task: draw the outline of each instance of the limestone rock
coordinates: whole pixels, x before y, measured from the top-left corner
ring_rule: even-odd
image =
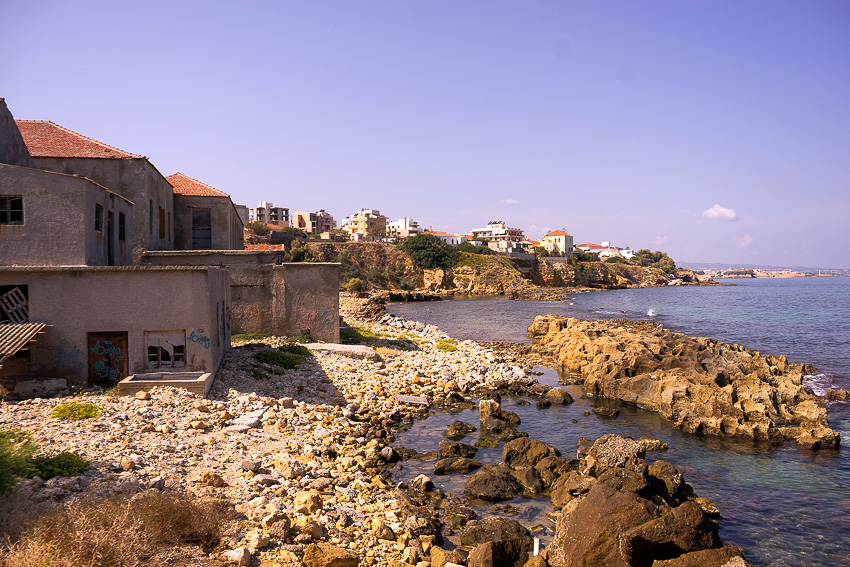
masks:
[[[315,543],[307,546],[304,551],[303,563],[307,567],[358,567],[360,563],[360,559],[353,551],[324,543]]]
[[[503,448],[503,461],[508,465],[514,468],[534,467],[543,458],[552,456],[559,457],[560,453],[557,449],[543,442],[526,438],[517,438],[506,443]]]

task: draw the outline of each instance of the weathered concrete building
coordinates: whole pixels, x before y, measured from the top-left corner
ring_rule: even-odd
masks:
[[[83,177],[91,180],[126,198],[134,204],[131,222],[134,227],[132,245],[134,258],[138,258],[144,250],[174,250],[173,187],[144,156],[129,153],[89,138],[48,121],[32,120],[17,120],[16,124],[25,142],[36,168]]]
[[[43,331],[27,349],[19,351],[0,366],[0,384],[7,390],[22,389],[22,382],[33,380],[53,386],[58,383],[89,384],[110,387],[130,374],[158,371],[215,372],[230,344],[230,285],[228,272],[222,269],[203,267],[13,267],[0,270],[0,294],[16,291],[28,320],[45,324]],[[10,320],[6,306],[0,308],[0,320]]]
[[[229,195],[210,186],[178,172],[165,178],[173,187],[175,228],[174,241],[176,250],[240,250],[244,247],[243,222],[236,207],[231,200]]]
[[[181,252],[163,251],[146,253],[142,259],[145,264],[162,266],[215,265],[225,267],[231,273],[231,327],[233,333],[253,333],[283,336],[310,334],[315,340],[334,343],[339,341],[339,263],[280,263],[280,253],[276,251],[240,251]]]
[[[79,266],[132,265],[132,250],[130,242],[133,202],[85,178],[16,166],[0,164],[0,265],[33,265],[48,266],[71,265]]]
[[[237,332],[283,335],[310,333],[316,340],[338,342],[338,264],[280,264],[279,252],[256,256],[242,250],[242,220],[228,195],[178,172],[166,180],[145,157],[120,150],[45,121],[15,121],[0,98],[0,392],[45,389],[71,383],[110,386],[129,374],[162,374],[168,381],[192,372],[213,376],[230,344],[231,320]]]

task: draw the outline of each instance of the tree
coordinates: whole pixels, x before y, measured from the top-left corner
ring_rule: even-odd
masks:
[[[406,239],[400,246],[403,251],[408,254],[416,265],[426,269],[439,268],[447,269],[452,267],[456,264],[458,255],[457,250],[436,236],[429,234],[421,234]]]
[[[267,236],[271,233],[271,228],[265,223],[261,221],[250,221],[244,225],[244,229],[249,235],[262,237]]]

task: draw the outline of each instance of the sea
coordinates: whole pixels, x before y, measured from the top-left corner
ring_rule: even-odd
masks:
[[[660,439],[669,445],[668,451],[648,454],[648,461],[662,459],[676,465],[699,496],[711,497],[723,516],[718,520],[722,541],[742,548],[748,561],[757,566],[849,566],[850,558],[850,402],[829,402],[829,425],[840,434],[846,447],[816,451],[790,443],[777,444],[686,434],[655,414],[620,402],[581,397],[582,391],[569,385],[575,404],[541,410],[519,398],[503,398],[503,407],[519,414],[528,436],[555,445],[564,456],[573,457],[579,438],[594,439],[608,433]],[[734,343],[768,354],[786,355],[790,361],[814,365],[818,371],[808,377],[808,386],[821,395],[829,388],[850,388],[850,278],[845,277],[720,280],[731,285],[648,288],[574,293],[560,301],[516,301],[495,297],[387,305],[388,311],[408,319],[434,324],[456,339],[530,343],[525,332],[537,315],[551,314],[589,319],[610,318],[653,321],[668,329]],[[548,499],[515,499],[510,502],[472,507],[481,515],[504,514],[518,519],[546,544],[553,534],[553,511]],[[438,412],[397,437],[396,444],[421,451],[435,451],[447,425],[457,419],[477,424],[477,409],[451,413]],[[433,461],[404,461],[393,477],[402,482],[424,472],[445,492],[462,496],[466,475],[433,476]],[[598,405],[618,408],[621,415],[612,421],[587,412]],[[501,447],[479,450],[476,459],[485,462],[501,461]],[[556,386],[559,377],[553,369],[538,367],[539,381]],[[477,432],[463,441],[474,444]]]

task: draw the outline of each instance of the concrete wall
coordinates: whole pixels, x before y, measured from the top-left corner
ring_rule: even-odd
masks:
[[[147,363],[146,331],[185,331],[185,371],[215,372],[230,345],[229,336],[230,281],[228,271],[215,268],[94,268],[83,268],[9,268],[0,270],[0,286],[12,285],[27,286],[30,320],[47,322],[50,326],[31,343],[28,377],[40,380],[63,379],[71,383],[83,384],[87,382],[89,360],[88,333],[127,332],[127,357],[129,374],[152,370]],[[0,372],[9,381],[11,371],[4,365]]]
[[[25,143],[3,98],[0,98],[0,164],[6,164],[30,168],[34,167],[33,162]]]
[[[216,265],[226,268],[231,274],[232,318],[232,330],[233,334],[254,333],[281,336],[290,336],[309,331],[313,338],[320,341],[335,343],[339,341],[339,263],[275,263],[280,252],[268,251],[253,251],[235,252],[214,251],[210,252],[148,252],[141,260],[149,265]]]
[[[0,195],[21,195],[23,199],[23,225],[0,225],[0,265],[46,266],[73,265],[109,265],[107,220],[109,212],[113,214],[112,248],[114,265],[130,265],[132,261],[131,237],[132,233],[133,205],[125,199],[108,191],[87,179],[68,175],[9,165],[0,165]],[[119,215],[124,213],[126,221],[126,242],[120,242],[118,232]],[[95,231],[95,209],[98,204],[103,208],[101,231]]]
[[[211,250],[242,250],[244,246],[243,224],[238,212],[229,197],[197,196],[174,194],[174,249],[179,250],[193,250],[192,243],[192,210],[196,208],[209,209],[211,214]]]
[[[134,259],[140,258],[144,250],[174,250],[173,188],[148,160],[143,158],[108,159],[90,158],[65,158],[37,157],[33,158],[36,168],[62,173],[72,174],[88,178],[116,193],[127,198],[136,205],[133,210],[132,223],[134,227],[132,245]],[[165,222],[165,235],[160,239],[159,222],[159,209],[163,210]]]

